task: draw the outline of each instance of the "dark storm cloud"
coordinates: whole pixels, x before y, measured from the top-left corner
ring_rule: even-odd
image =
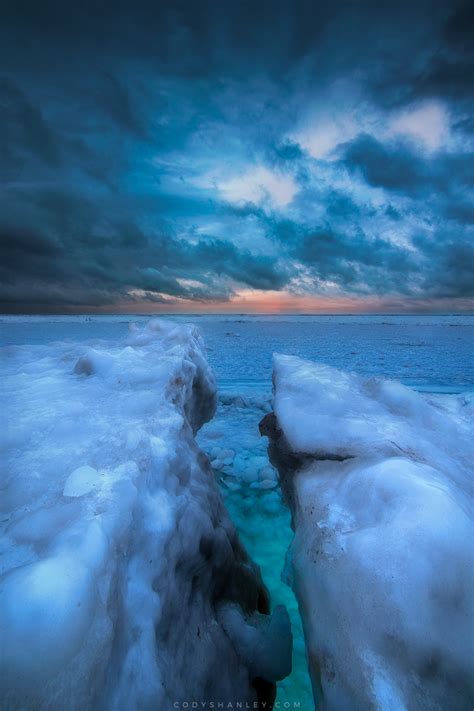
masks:
[[[379,237],[370,237],[359,228],[353,229],[343,228],[336,230],[322,224],[312,229],[304,228],[295,228],[287,222],[276,222],[269,226],[275,240],[285,248],[293,261],[304,265],[305,278],[310,291],[325,282],[333,283],[355,294],[368,294],[382,295],[386,293],[411,294],[418,283],[421,257],[419,253],[410,253],[405,249]],[[348,216],[347,205],[343,205],[335,195],[334,205],[328,207],[328,213],[343,208],[344,221]]]
[[[112,74],[106,74],[102,79],[101,85],[98,90],[96,96],[96,105],[102,108],[107,117],[118,127],[135,135],[139,138],[146,140],[147,137],[142,118],[136,108],[135,102],[126,87]]]
[[[471,293],[472,187],[472,6],[462,2],[316,2],[308,0],[216,3],[210,0],[83,2],[8,0],[2,4],[0,40],[0,177],[1,297],[7,310],[80,308],[146,301],[155,304],[190,298],[199,303],[230,298],[240,288],[287,290],[303,293],[331,293],[465,298]],[[392,135],[386,128],[397,111],[410,111],[424,101],[432,101],[449,123],[449,138],[429,149],[413,135]],[[301,136],[326,121],[328,114],[335,123],[349,117],[359,130],[336,140],[326,156],[313,155]]]
[[[258,289],[284,286],[289,277],[287,268],[264,256],[258,257],[221,240],[203,237],[196,241],[179,240],[171,231],[153,231],[145,234],[135,223],[118,217],[115,211],[108,219],[97,205],[64,192],[46,192],[36,195],[35,203],[18,191],[11,191],[9,204],[12,215],[21,212],[25,227],[19,227],[5,215],[0,216],[0,258],[1,298],[6,303],[28,304],[33,293],[47,306],[59,298],[59,306],[76,302],[81,305],[106,305],[118,300],[131,301],[139,298],[129,292],[137,289],[147,293],[141,296],[151,302],[164,301],[163,294],[173,298],[190,298],[202,301],[228,298],[232,290],[225,280],[231,279]],[[48,288],[53,296],[53,301],[48,296]],[[188,279],[196,283],[187,285]]]
[[[430,218],[429,229],[416,228],[413,232],[410,248],[404,243],[388,237],[401,219],[406,219],[388,201],[378,210],[363,204],[358,205],[345,194],[332,190],[322,196],[313,191],[307,191],[303,198],[302,211],[309,212],[311,203],[318,199],[325,205],[321,218],[315,225],[304,225],[256,210],[250,206],[239,209],[238,214],[250,216],[262,223],[266,232],[278,245],[278,249],[285,252],[291,263],[304,265],[305,290],[313,294],[326,282],[333,283],[350,293],[382,296],[390,292],[410,297],[424,294],[428,299],[437,297],[465,299],[474,297],[474,249],[472,213],[465,205],[444,199],[439,202],[439,211],[426,211]],[[448,209],[454,210],[449,222],[446,218]],[[368,226],[367,232],[361,228],[362,223]],[[412,210],[418,210],[417,199]]]
[[[353,235],[336,234],[324,231],[305,234],[296,247],[295,254],[301,261],[310,266],[318,279],[329,280],[342,284],[352,286],[354,291],[366,292],[370,284],[370,292],[381,293],[385,291],[405,292],[417,263],[403,250],[381,239],[369,240],[363,232]]]
[[[474,175],[472,167],[474,163],[474,153],[467,151],[460,153],[440,153],[432,157],[422,156],[407,142],[390,142],[384,145],[370,135],[363,134],[341,147],[344,157],[344,163],[349,169],[360,171],[366,181],[371,185],[397,191],[407,195],[427,193],[433,191],[448,191],[455,192],[456,189],[474,188]]]
[[[428,296],[451,298],[474,298],[474,282],[473,275],[474,253],[474,243],[472,239],[472,234],[466,235],[460,239],[458,232],[454,230],[450,233],[436,234],[430,238],[419,237],[416,242],[427,263],[426,268],[423,272],[423,280],[422,285],[424,293]]]
[[[45,121],[39,108],[35,107],[20,88],[12,81],[5,77],[0,77],[0,96],[1,118],[1,174],[4,179],[17,175],[24,161],[33,158],[45,163],[50,166],[56,166],[59,161],[59,151],[52,132]]]
[[[428,42],[425,33],[419,36],[425,40],[418,47],[414,46],[410,52],[400,51],[398,56],[392,56],[372,82],[373,95],[380,101],[387,104],[417,100],[426,97],[442,97],[463,104],[472,101],[474,50],[472,39],[474,28],[474,16],[473,3],[469,1],[458,3],[444,3],[444,7],[433,4],[431,18],[420,26],[429,28]],[[404,39],[400,37],[400,48],[402,51]]]

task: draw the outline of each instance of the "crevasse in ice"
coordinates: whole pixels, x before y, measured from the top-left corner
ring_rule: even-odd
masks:
[[[314,693],[319,709],[371,709],[421,711],[428,709],[460,711],[474,706],[474,534],[472,522],[472,398],[468,396],[423,396],[394,381],[362,377],[294,357],[277,355],[274,359],[274,415],[267,415],[260,428],[270,437],[270,457],[279,470],[287,502],[291,508],[295,537],[291,547],[289,568],[302,616]]]
[[[271,696],[271,683],[288,673],[292,642],[286,610],[278,607],[269,618],[267,596],[258,571],[244,552],[223,505],[208,462],[194,442],[194,432],[215,413],[216,385],[205,360],[200,335],[194,328],[156,319],[140,330],[132,328],[125,343],[65,343],[4,348],[2,353],[4,418],[6,425],[2,430],[2,544],[0,593],[1,641],[0,695],[2,708],[117,708],[168,709],[176,702],[199,700],[256,701],[259,692]],[[275,650],[275,634],[285,642],[285,649]]]

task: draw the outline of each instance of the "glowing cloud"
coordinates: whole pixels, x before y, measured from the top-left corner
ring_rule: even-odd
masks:
[[[421,141],[427,149],[434,151],[440,148],[447,140],[449,136],[449,123],[447,113],[442,104],[433,101],[424,103],[413,108],[410,108],[398,114],[392,121],[390,127],[390,133],[406,135],[417,141]]]
[[[234,203],[253,203],[258,204],[269,200],[274,207],[283,208],[291,202],[297,191],[297,186],[292,177],[274,172],[263,166],[258,166],[228,180],[218,183],[217,187],[227,201]]]

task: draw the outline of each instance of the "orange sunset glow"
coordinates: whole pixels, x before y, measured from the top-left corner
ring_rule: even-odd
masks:
[[[363,297],[298,295],[287,291],[259,291],[248,289],[241,289],[229,300],[201,301],[186,299],[171,299],[152,305],[146,301],[121,301],[110,307],[90,309],[90,313],[167,314],[314,314],[328,315],[335,314],[405,313],[450,313],[454,311],[469,313],[472,308],[472,302],[468,299],[422,299],[412,300],[402,299],[394,294],[393,298],[368,296]]]

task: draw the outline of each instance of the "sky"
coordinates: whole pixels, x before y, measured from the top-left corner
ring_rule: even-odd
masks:
[[[77,3],[23,0],[3,0],[0,47],[0,310],[5,313],[296,312],[324,313],[371,312],[465,312],[474,310],[473,173],[473,4],[454,1],[247,1],[96,0]]]

